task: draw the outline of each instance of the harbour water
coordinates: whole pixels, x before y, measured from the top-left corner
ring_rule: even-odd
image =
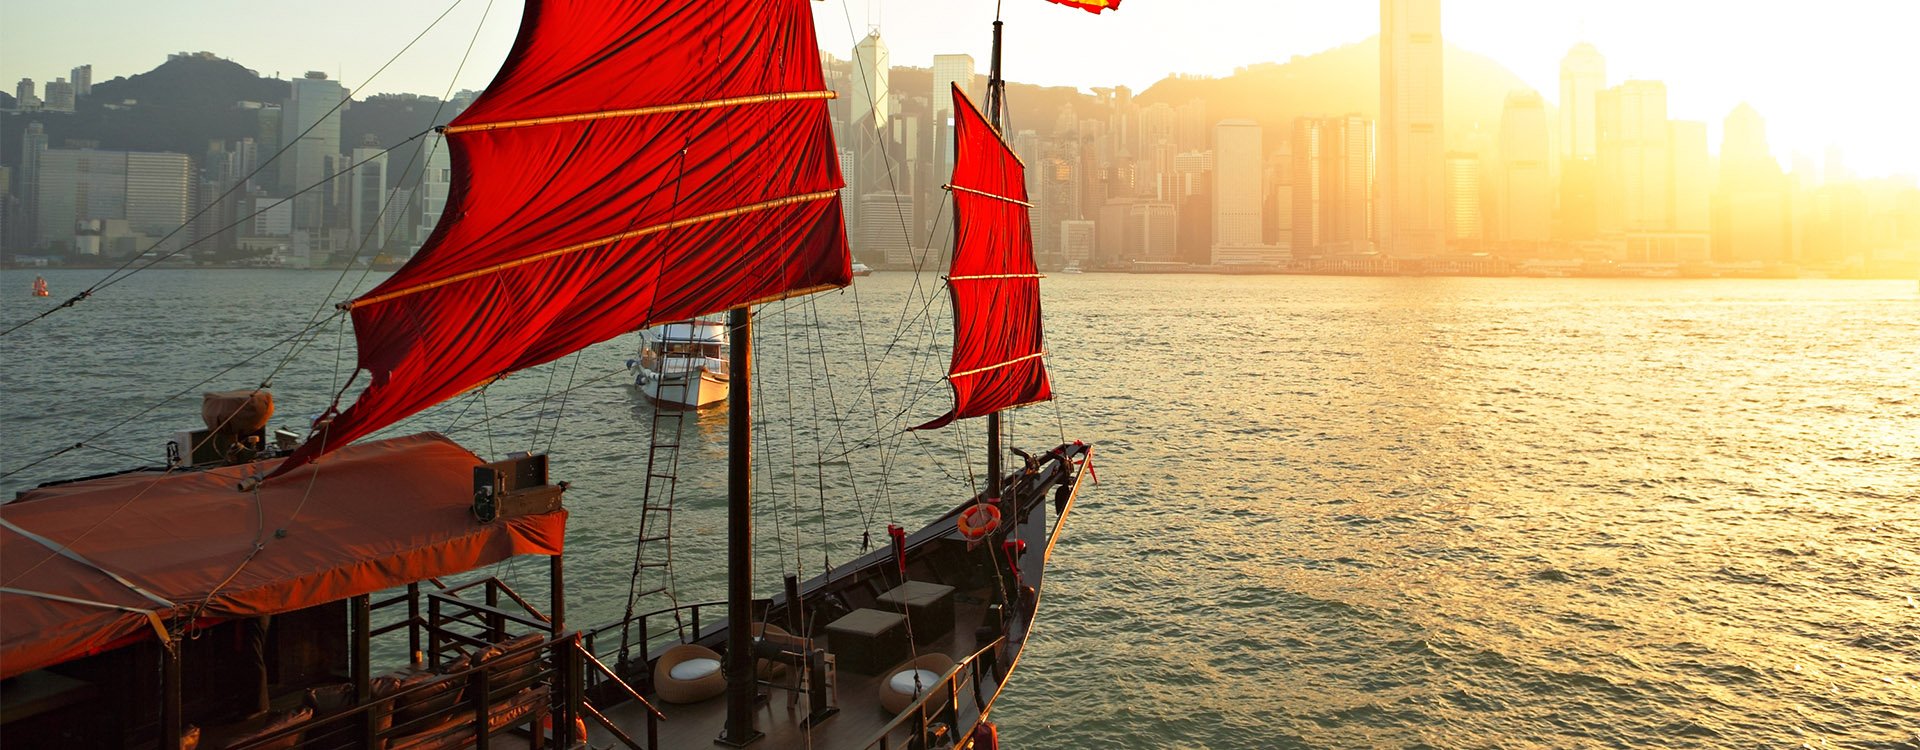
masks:
[[[1085,491],[1047,576],[1041,625],[995,715],[1011,748],[1920,747],[1920,296],[1909,282],[1150,276],[1058,275],[1043,282],[1057,403],[1024,409],[1014,421],[1015,444],[1044,449],[1066,436],[1095,442],[1098,483]],[[159,462],[167,433],[197,425],[199,391],[249,387],[271,377],[284,425],[321,411],[352,368],[351,334],[338,319],[251,361],[347,295],[338,272],[148,271],[0,341],[0,472],[85,443],[0,481],[6,495],[37,482]],[[891,522],[912,528],[969,493],[981,474],[979,426],[910,437],[898,430],[945,410],[943,300],[934,277],[881,272],[844,291],[763,307],[758,332],[761,587],[847,559]],[[402,428],[444,430],[483,455],[552,446],[555,476],[568,481],[570,616],[581,625],[610,619],[624,607],[650,415],[621,368],[635,346],[630,337],[512,378],[423,414]],[[681,601],[719,599],[724,411],[691,420],[673,548]],[[29,298],[30,272],[0,278],[0,321],[11,326],[99,278],[100,272],[46,271],[53,298]]]

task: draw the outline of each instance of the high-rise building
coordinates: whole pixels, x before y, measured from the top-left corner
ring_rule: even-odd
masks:
[[[43,157],[48,148],[48,138],[42,124],[36,121],[27,123],[23,129],[19,176],[20,194],[20,227],[15,230],[15,235],[24,245],[37,246],[42,244],[38,230],[38,198],[40,190],[40,170]]]
[[[1553,193],[1549,169],[1550,149],[1545,105],[1540,95],[1532,91],[1514,91],[1506,97],[1501,120],[1498,173],[1493,182],[1500,207],[1498,231],[1492,233],[1507,247],[1522,250],[1536,250],[1552,238]]]
[[[1381,0],[1380,66],[1381,96],[1377,181],[1380,194],[1380,234],[1389,255],[1413,257],[1437,254],[1445,249],[1445,145],[1443,121],[1442,52],[1440,0]]]
[[[1562,60],[1560,72],[1560,133],[1562,158],[1595,158],[1597,148],[1596,131],[1597,124],[1596,97],[1606,86],[1605,58],[1590,44],[1583,42],[1574,46]]]
[[[59,149],[43,151],[39,165],[38,246],[68,246],[74,238],[77,226],[84,221],[121,221],[128,230],[143,237],[131,238],[132,245],[112,248],[115,255],[147,250],[146,244],[178,229],[188,216],[194,182],[190,158],[183,154],[144,152],[105,151],[92,149]],[[188,238],[176,234],[167,245],[152,248],[165,252],[181,246]]]
[[[91,87],[92,67],[90,63],[72,68],[71,73],[72,83],[76,96],[86,97],[91,95]]]
[[[1480,154],[1463,151],[1451,151],[1446,154],[1448,239],[1450,246],[1466,251],[1477,250],[1483,238],[1484,210]]]
[[[889,267],[905,269],[914,268],[917,261],[908,229],[914,225],[913,197],[902,193],[882,192],[863,195],[860,201],[861,224],[859,228],[858,244],[864,257],[878,259]]]
[[[320,185],[332,175],[327,166],[341,154],[340,125],[347,91],[339,82],[328,80],[324,72],[313,71],[291,82],[291,96],[281,108],[281,144],[289,144],[280,160],[280,188],[286,195],[305,190],[294,198],[293,218],[295,229],[314,230],[325,228],[328,203],[325,189],[308,189]]]
[[[423,162],[424,166],[419,185],[419,200],[421,207],[421,221],[416,234],[423,244],[438,224],[444,212],[450,190],[452,159],[443,135],[431,132],[424,147]]]
[[[1672,203],[1672,225],[1675,231],[1701,233],[1710,232],[1711,224],[1710,210],[1711,163],[1708,147],[1707,126],[1704,122],[1674,120],[1670,122]],[[1707,258],[1683,259],[1683,261],[1703,261]]]
[[[1768,144],[1764,120],[1749,104],[1741,103],[1724,120],[1718,195],[1715,200],[1713,227],[1713,254],[1715,261],[1781,263],[1795,260],[1788,255],[1788,221],[1792,213],[1784,175]]]
[[[1637,232],[1659,232],[1671,229],[1671,168],[1670,137],[1664,84],[1656,81],[1632,80],[1605,90],[1596,97],[1597,126],[1596,131],[1598,176],[1596,214],[1597,231],[1603,236],[1618,237]]]
[[[936,122],[943,122],[952,105],[950,87],[956,85],[979,105],[984,107],[985,103],[980,100],[980,92],[976,90],[975,60],[968,54],[936,54],[933,59],[933,87],[929,101]]]
[[[1096,238],[1096,222],[1089,220],[1073,220],[1060,222],[1060,252],[1065,262],[1086,265],[1092,261]]]
[[[387,239],[401,211],[401,207],[389,205],[387,152],[379,146],[378,138],[369,134],[360,146],[355,147],[352,154],[353,169],[350,177],[349,224],[356,253],[362,257],[369,257],[385,248]]]
[[[56,80],[45,84],[45,95],[43,107],[48,110],[64,112],[73,112],[76,107],[76,99],[73,85],[64,78],[56,78]]]
[[[1221,121],[1214,127],[1215,163],[1212,196],[1214,246],[1244,247],[1262,245],[1263,234],[1261,194],[1263,155],[1261,126],[1251,120],[1234,119]]]
[[[1291,204],[1287,207],[1291,221],[1291,246],[1293,255],[1364,253],[1373,249],[1376,233],[1374,206],[1375,133],[1373,122],[1355,113],[1340,117],[1296,119],[1291,147]]]
[[[17,109],[22,110],[38,109],[41,102],[37,94],[37,89],[33,79],[23,77],[16,85],[15,96]]]
[[[1129,205],[1127,236],[1132,256],[1135,260],[1159,262],[1179,262],[1177,213],[1172,203],[1161,201],[1140,201]]]

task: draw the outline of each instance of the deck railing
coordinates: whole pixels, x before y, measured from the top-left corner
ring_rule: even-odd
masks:
[[[961,743],[965,738],[947,736],[958,726],[961,706],[961,680],[964,675],[971,689],[973,716],[984,717],[998,693],[998,677],[983,678],[980,668],[998,669],[998,653],[1006,644],[1006,637],[1002,635],[957,663],[956,667],[934,685],[923,687],[920,696],[862,746],[865,750],[902,748],[917,750]],[[983,681],[994,686],[993,693],[983,695]]]

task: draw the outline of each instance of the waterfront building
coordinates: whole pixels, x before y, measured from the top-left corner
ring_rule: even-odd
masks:
[[[280,190],[287,195],[306,190],[295,197],[293,203],[293,219],[296,229],[318,230],[325,228],[329,205],[327,189],[309,189],[325,182],[334,174],[328,167],[341,155],[341,120],[347,93],[340,82],[329,80],[324,72],[313,71],[291,82],[291,95],[281,108],[279,143],[289,145],[279,160]]]
[[[1560,118],[1561,158],[1566,159],[1593,159],[1597,153],[1596,129],[1597,125],[1596,101],[1598,93],[1606,87],[1605,58],[1590,44],[1582,42],[1571,48],[1560,65]]]
[[[1215,152],[1212,195],[1213,229],[1213,246],[1248,247],[1262,244],[1263,235],[1261,195],[1264,158],[1261,127],[1251,120],[1231,119],[1216,124],[1214,131]]]
[[[1552,239],[1553,193],[1549,161],[1550,153],[1547,115],[1542,97],[1534,91],[1513,91],[1505,99],[1501,123],[1497,174],[1492,181],[1500,208],[1497,231],[1491,232],[1506,247],[1525,252],[1536,251]]]
[[[984,105],[980,91],[976,90],[976,74],[974,59],[968,54],[936,54],[933,59],[933,82],[929,100],[936,122],[944,122],[946,117],[950,116],[951,104],[950,86],[956,85],[978,104]]]
[[[1294,256],[1372,252],[1377,232],[1374,191],[1376,133],[1373,122],[1356,113],[1338,117],[1296,119],[1290,150],[1292,163],[1290,171],[1291,199],[1284,210],[1290,214],[1290,245]]]
[[[1379,154],[1376,175],[1380,195],[1379,232],[1388,255],[1419,258],[1444,251],[1445,215],[1445,142],[1443,122],[1442,51],[1440,0],[1381,0]]]

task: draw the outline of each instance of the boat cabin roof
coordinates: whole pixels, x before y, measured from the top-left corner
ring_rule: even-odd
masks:
[[[645,336],[651,341],[673,343],[689,343],[725,345],[729,343],[726,327],[722,322],[706,320],[697,320],[689,322],[676,322],[646,329]]]
[[[157,627],[183,617],[224,619],[281,613],[485,566],[521,554],[559,555],[564,542],[565,510],[478,522],[471,512],[474,470],[485,462],[443,435],[426,433],[350,446],[245,493],[237,488],[248,478],[270,472],[279,460],[194,471],[145,470],[35,489],[0,507],[0,610],[0,679],[156,636]]]

